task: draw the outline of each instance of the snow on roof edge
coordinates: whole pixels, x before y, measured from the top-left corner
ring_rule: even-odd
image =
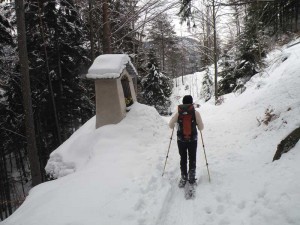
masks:
[[[104,54],[106,55],[101,55],[96,58],[93,63],[91,67],[89,68],[88,73],[86,76],[89,79],[115,79],[120,77],[126,67],[130,75],[133,76],[137,76],[137,72],[131,61],[129,56],[126,54]],[[130,69],[128,69],[129,66]]]
[[[89,79],[115,79],[120,77],[121,75],[122,74],[112,73],[107,73],[105,74],[86,74],[86,77]]]

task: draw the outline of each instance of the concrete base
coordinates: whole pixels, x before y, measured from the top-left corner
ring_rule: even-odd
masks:
[[[96,101],[96,128],[109,124],[115,124],[120,122],[126,115],[126,108],[123,91],[120,79],[103,79],[95,81]]]

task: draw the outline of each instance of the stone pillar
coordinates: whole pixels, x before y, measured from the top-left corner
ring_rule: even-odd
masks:
[[[120,79],[99,79],[95,80],[96,104],[96,128],[109,124],[115,124],[120,122],[126,115],[126,109],[121,81]]]

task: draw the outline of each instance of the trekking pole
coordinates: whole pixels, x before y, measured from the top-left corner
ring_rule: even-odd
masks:
[[[209,183],[211,181],[210,174],[209,170],[208,165],[206,154],[204,143],[202,133],[200,129],[201,138],[204,152],[206,163],[207,170],[209,179]]]
[[[172,132],[172,134],[171,135],[168,149],[166,158],[164,166],[164,169],[162,175],[163,177],[165,170],[167,161],[170,148],[173,135],[174,129],[173,127]]]

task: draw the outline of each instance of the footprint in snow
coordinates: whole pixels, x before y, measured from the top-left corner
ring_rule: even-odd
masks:
[[[223,214],[225,210],[225,209],[223,205],[219,205],[217,208],[216,212],[219,214]]]
[[[212,212],[211,208],[209,207],[205,207],[205,211],[207,214],[211,214]]]
[[[246,207],[246,203],[247,202],[243,201],[238,204],[238,208],[242,210],[243,209]]]
[[[230,221],[226,218],[222,219],[219,223],[219,225],[229,225],[230,223]]]
[[[145,207],[145,203],[143,199],[142,199],[138,200],[139,201],[135,204],[134,208],[136,211],[143,210]]]

